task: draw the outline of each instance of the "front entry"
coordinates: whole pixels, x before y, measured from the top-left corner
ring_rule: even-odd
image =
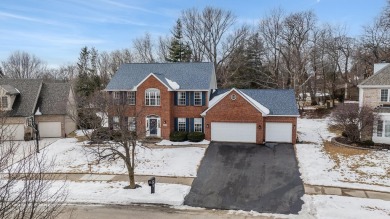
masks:
[[[160,137],[161,135],[160,118],[155,116],[151,116],[146,118],[146,136]]]

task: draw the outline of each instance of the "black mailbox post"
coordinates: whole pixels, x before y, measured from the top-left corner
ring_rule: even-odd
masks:
[[[151,194],[155,193],[155,177],[151,177],[148,181],[149,186],[151,186]]]

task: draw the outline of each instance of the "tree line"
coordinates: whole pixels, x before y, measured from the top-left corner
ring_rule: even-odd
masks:
[[[359,82],[373,74],[373,64],[390,60],[389,44],[390,40],[389,30],[390,26],[390,1],[374,21],[369,25],[363,27],[361,36],[353,37],[349,35],[345,26],[328,24],[319,24],[316,14],[311,11],[304,11],[288,13],[279,8],[273,10],[260,19],[256,25],[240,24],[232,11],[211,7],[206,7],[201,10],[194,8],[183,10],[169,34],[165,36],[151,36],[148,32],[132,41],[132,48],[110,51],[98,51],[95,47],[90,48],[86,47],[81,48],[77,63],[64,65],[57,68],[48,68],[44,61],[32,54],[20,51],[13,52],[7,59],[1,62],[0,72],[4,77],[15,78],[42,78],[48,80],[57,80],[76,81],[76,90],[86,96],[106,86],[110,79],[122,63],[202,62],[213,62],[219,87],[295,89],[298,98],[310,97],[312,104],[317,104],[318,94],[329,95],[331,99],[341,98],[350,96],[343,91],[355,88]]]

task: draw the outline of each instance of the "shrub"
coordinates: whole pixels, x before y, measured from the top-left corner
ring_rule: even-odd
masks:
[[[103,127],[96,129],[92,132],[91,137],[91,141],[93,142],[97,142],[108,141],[112,139],[112,135],[111,130],[107,127]]]
[[[170,136],[170,140],[174,142],[182,142],[187,140],[187,132],[179,131],[175,131],[171,133]]]
[[[342,135],[342,136],[347,138],[348,136],[348,135],[344,130],[341,135]]]
[[[194,142],[199,142],[203,140],[204,140],[205,136],[205,134],[201,132],[191,132],[189,133],[188,133],[187,137],[189,141]]]

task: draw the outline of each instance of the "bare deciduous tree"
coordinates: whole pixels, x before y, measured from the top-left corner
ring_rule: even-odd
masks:
[[[41,73],[46,69],[46,65],[41,59],[34,55],[29,53],[20,51],[15,51],[17,52],[14,52],[8,57],[6,61],[2,61],[2,66],[4,73],[4,75],[10,78],[36,78],[40,77]]]
[[[153,63],[156,62],[155,58],[154,49],[154,45],[152,41],[151,36],[149,33],[144,33],[146,34],[142,37],[136,38],[133,42],[133,46],[136,52],[136,56],[137,56],[139,62],[149,63]]]

